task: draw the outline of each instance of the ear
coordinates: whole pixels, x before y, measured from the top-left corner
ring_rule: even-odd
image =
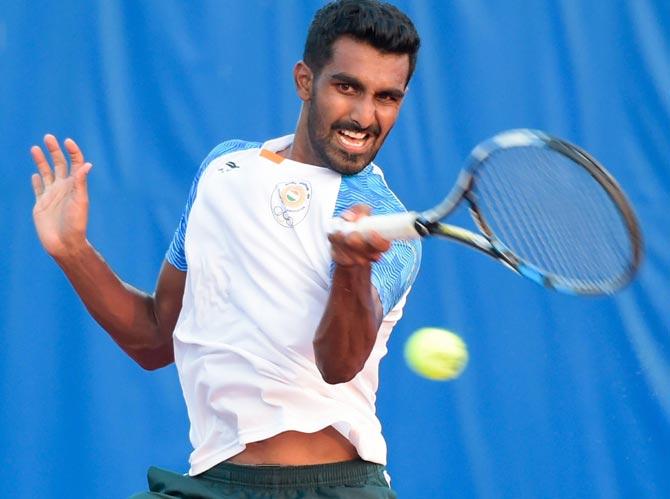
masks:
[[[299,61],[294,68],[294,80],[299,98],[303,101],[309,101],[312,94],[312,87],[314,83],[314,74],[304,61]]]

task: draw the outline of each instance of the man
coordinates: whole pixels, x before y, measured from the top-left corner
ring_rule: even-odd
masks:
[[[54,136],[46,135],[45,144],[53,161],[53,171],[40,146],[30,150],[39,172],[32,177],[36,200],[34,218],[40,241],[65,272],[90,313],[128,355],[148,370],[176,362],[191,424],[190,477],[152,468],[149,473],[151,492],[137,497],[395,497],[385,477],[386,449],[374,406],[379,364],[420,262],[420,246],[414,242],[390,242],[375,234],[328,234],[328,221],[336,215],[352,221],[369,214],[373,205],[377,214],[405,210],[386,184],[373,160],[395,122],[416,61],[420,40],[410,20],[393,6],[372,0],[340,0],[319,9],[309,30],[303,59],[294,66],[295,87],[303,105],[295,134],[261,143],[226,141],[213,150],[199,169],[181,220],[162,267],[153,296],[122,283],[86,239],[88,203],[86,179],[91,167],[73,140],[64,141],[71,167]]]

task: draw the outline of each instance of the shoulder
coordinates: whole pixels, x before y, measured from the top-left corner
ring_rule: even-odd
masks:
[[[242,151],[246,151],[252,149],[260,149],[262,143],[258,142],[246,141],[238,139],[233,139],[222,142],[211,150],[203,162],[203,166],[206,166],[218,158],[234,153]]]
[[[233,139],[222,142],[212,149],[201,163],[195,177],[196,184],[211,164],[220,160],[227,161],[231,160],[233,156],[239,153],[260,149],[262,143],[247,141],[237,139]]]
[[[362,203],[367,204],[373,207],[373,214],[382,214],[400,212],[406,211],[406,209],[388,185],[384,177],[382,169],[373,162],[357,175],[343,176],[336,206],[335,215],[337,216],[352,205],[358,203]]]

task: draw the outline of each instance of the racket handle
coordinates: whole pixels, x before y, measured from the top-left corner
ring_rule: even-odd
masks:
[[[341,218],[332,218],[328,230],[329,234],[340,232],[347,234],[353,232],[360,232],[365,235],[374,231],[386,239],[392,240],[399,239],[418,239],[421,237],[415,227],[415,223],[419,215],[417,212],[405,212],[384,215],[380,215],[365,217],[353,222],[346,221]]]

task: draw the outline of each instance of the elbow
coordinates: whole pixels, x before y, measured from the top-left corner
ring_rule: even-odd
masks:
[[[360,371],[327,371],[320,369],[321,374],[324,381],[329,384],[333,385],[338,384],[345,383],[352,380],[356,375]]]
[[[147,371],[154,371],[167,366],[171,364],[173,360],[162,359],[158,360],[154,359],[143,359],[135,358],[136,363],[142,368]]]
[[[132,359],[143,369],[149,371],[153,371],[168,366],[174,362],[174,351],[172,341],[159,347],[153,348],[148,348],[138,349],[131,352],[127,352]]]
[[[350,381],[362,370],[363,366],[358,363],[354,363],[350,361],[346,361],[342,359],[338,359],[335,361],[332,359],[325,360],[321,359],[317,356],[316,363],[318,369],[322,377],[325,382],[332,385],[344,383]]]

